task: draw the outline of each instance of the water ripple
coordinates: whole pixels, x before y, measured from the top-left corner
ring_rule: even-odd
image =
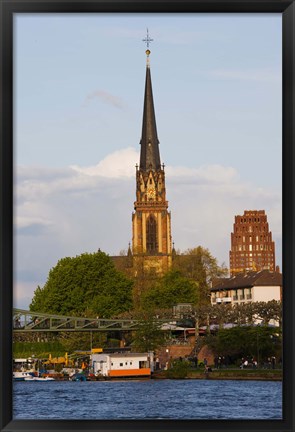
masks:
[[[258,381],[171,380],[144,380],[146,381],[86,382],[60,382],[56,381],[44,383],[34,382],[14,382],[14,419],[151,419],[264,419],[282,419],[282,382]]]

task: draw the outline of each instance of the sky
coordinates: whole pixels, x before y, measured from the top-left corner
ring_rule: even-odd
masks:
[[[282,270],[282,14],[94,14],[14,14],[14,25],[14,307],[27,309],[37,286],[44,286],[49,272],[61,258],[101,250],[111,255],[118,255],[132,240],[132,216],[135,198],[135,166],[139,159],[146,63],[145,44],[146,30],[153,40],[150,44],[150,62],[161,162],[165,164],[166,190],[172,224],[172,237],[176,249],[182,252],[200,245],[208,249],[220,264],[229,265],[230,235],[233,229],[234,217],[248,210],[265,210],[276,247],[276,262]]]

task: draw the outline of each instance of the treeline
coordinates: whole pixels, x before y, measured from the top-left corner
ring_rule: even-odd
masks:
[[[274,356],[277,364],[282,363],[282,332],[280,327],[256,326],[237,326],[230,329],[221,329],[215,334],[209,334],[204,338],[203,343],[210,347],[216,356],[221,356],[225,359],[225,364],[231,364],[236,363],[238,366],[241,362],[242,358],[249,359],[249,363],[254,359],[257,361],[259,366],[263,366],[263,364],[267,364],[267,359]]]
[[[267,302],[253,302],[230,305],[230,304],[209,305],[201,306],[195,310],[192,314],[194,316],[199,320],[199,324],[203,325],[212,324],[216,324],[220,327],[227,323],[230,323],[238,325],[249,325],[258,323],[264,325],[272,324],[275,322],[280,326],[282,319],[282,307],[281,302],[274,300]]]
[[[91,346],[116,346],[123,337],[127,337],[126,344],[132,344],[134,349],[145,351],[164,344],[167,336],[155,322],[155,318],[164,318],[171,319],[173,306],[180,303],[188,303],[192,305],[191,311],[181,315],[176,319],[186,321],[184,325],[196,328],[196,335],[201,326],[205,326],[209,331],[209,326],[218,325],[218,338],[211,339],[208,330],[208,343],[216,353],[221,350],[222,328],[226,328],[225,324],[231,323],[240,327],[259,322],[266,327],[272,320],[281,323],[282,313],[280,302],[254,302],[231,306],[224,304],[211,306],[210,297],[211,280],[227,275],[227,268],[223,265],[219,266],[216,260],[208,250],[200,246],[176,255],[171,270],[160,277],[145,270],[144,274],[139,271],[134,278],[134,268],[127,267],[118,270],[109,256],[100,250],[94,253],[85,253],[79,256],[62,258],[49,272],[47,280],[43,287],[37,287],[30,305],[30,311],[73,316],[105,318],[132,318],[142,321],[142,326],[138,331],[125,335],[117,333],[104,333],[82,334],[60,333],[56,338],[66,350],[85,349]],[[238,334],[239,330],[232,330],[233,339],[229,342],[229,346],[237,346],[245,338]],[[249,330],[247,338],[252,334]]]
[[[211,279],[226,274],[227,270],[224,266],[218,266],[217,260],[208,251],[200,246],[180,254],[181,260],[176,258],[173,262],[173,269],[162,276],[158,276],[145,270],[143,274],[137,269],[135,278],[133,269],[123,267],[120,272],[115,266],[111,258],[100,250],[94,253],[85,253],[79,256],[62,258],[50,271],[45,286],[36,288],[29,310],[34,311],[76,316],[97,316],[106,318],[115,317],[125,312],[171,308],[178,303],[191,303],[196,306],[209,303],[210,285]]]

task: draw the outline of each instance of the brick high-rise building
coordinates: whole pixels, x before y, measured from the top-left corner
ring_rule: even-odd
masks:
[[[266,269],[272,272],[276,271],[275,260],[275,246],[267,220],[267,216],[264,210],[245,210],[243,215],[239,215],[235,216],[235,221],[233,227],[233,231],[231,234],[230,267],[230,273],[232,277],[238,273],[252,270],[258,271]]]

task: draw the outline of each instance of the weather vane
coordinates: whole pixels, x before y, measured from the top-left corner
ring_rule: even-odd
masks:
[[[154,40],[149,37],[148,27],[147,29],[147,37],[141,41],[143,41],[146,42],[147,46],[148,49],[149,47],[150,42],[151,42]]]

